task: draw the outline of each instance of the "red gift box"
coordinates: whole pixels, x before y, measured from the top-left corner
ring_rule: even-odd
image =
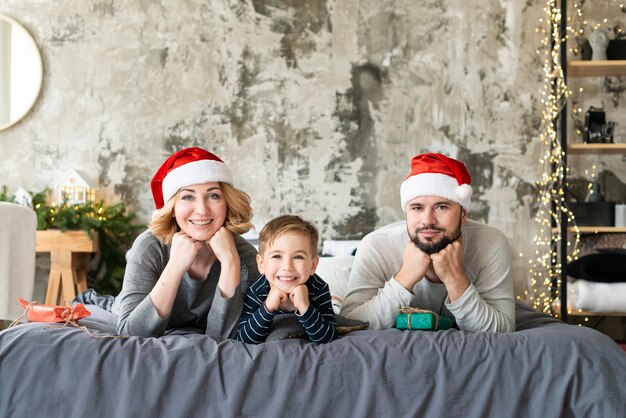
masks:
[[[19,297],[18,301],[27,311],[27,315],[28,321],[33,322],[66,323],[64,322],[76,321],[92,314],[81,304],[69,305],[65,306],[40,304],[35,302],[29,302]]]

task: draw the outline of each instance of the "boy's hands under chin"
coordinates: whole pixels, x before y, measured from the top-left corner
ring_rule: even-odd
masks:
[[[308,289],[306,284],[301,284],[292,289],[289,295],[289,297],[294,306],[298,311],[300,315],[304,314],[308,310],[309,306],[309,300]]]
[[[279,309],[284,310],[283,305],[289,302],[289,294],[275,286],[270,286],[270,290],[268,294],[267,298],[265,302],[265,306],[268,312],[272,313]]]
[[[270,284],[270,289],[265,304],[267,311],[272,313],[279,309],[284,312],[290,312],[296,310],[301,314],[307,311],[309,307],[309,303],[308,289],[305,284],[299,285],[295,287],[288,293],[277,287]]]

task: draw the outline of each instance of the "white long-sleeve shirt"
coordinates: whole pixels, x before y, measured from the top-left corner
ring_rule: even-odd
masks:
[[[340,313],[349,318],[370,322],[369,329],[393,328],[398,310],[405,306],[417,307],[453,317],[461,330],[475,331],[510,332],[515,331],[515,313],[513,293],[512,263],[509,243],[504,234],[495,228],[469,220],[462,225],[462,242],[464,253],[464,272],[471,283],[464,293],[452,303],[446,303],[447,296],[445,285],[430,282],[424,278],[417,283],[411,293],[394,278],[402,265],[404,246],[409,239],[405,220],[384,227],[369,234],[364,238],[358,248],[348,283],[348,291]]]

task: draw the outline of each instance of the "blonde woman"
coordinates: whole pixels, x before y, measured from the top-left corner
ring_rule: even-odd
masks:
[[[159,169],[152,180],[151,187],[156,207],[148,229],[137,238],[127,255],[127,263],[122,290],[115,300],[112,310],[118,317],[117,332],[123,335],[160,336],[170,329],[191,328],[202,329],[208,335],[220,340],[232,337],[243,309],[243,296],[249,284],[259,275],[255,258],[257,253],[254,247],[238,235],[250,230],[252,213],[249,195],[234,187],[230,170],[219,157],[201,148],[186,148],[170,156]]]

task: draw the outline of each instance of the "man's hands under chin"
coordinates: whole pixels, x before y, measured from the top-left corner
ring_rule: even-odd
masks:
[[[431,266],[431,259],[429,255],[421,250],[409,239],[405,245],[403,256],[403,260],[401,268],[395,276],[396,281],[397,281],[410,292],[412,292],[414,285],[418,282],[425,276]]]
[[[449,244],[439,252],[430,255],[432,262],[433,269],[436,275],[444,284],[448,293],[448,297],[451,303],[459,298],[468,288],[470,283],[464,272],[464,255],[462,243],[462,235],[459,238]]]
[[[421,250],[410,240],[406,243],[403,255],[403,263],[395,278],[401,285],[411,292],[416,284],[429,273],[434,276],[428,279],[435,282],[441,281],[445,286],[448,293],[448,298],[452,302],[462,295],[469,286],[469,281],[464,272],[464,263],[462,241],[462,235],[459,238],[446,246],[446,247],[437,253],[429,255]]]

